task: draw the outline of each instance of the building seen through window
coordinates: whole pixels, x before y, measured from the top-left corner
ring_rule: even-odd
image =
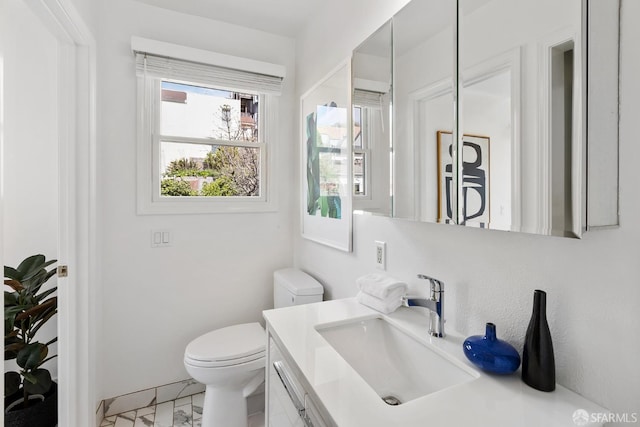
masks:
[[[160,164],[160,194],[165,197],[189,196],[196,197],[235,196],[260,196],[261,143],[259,129],[259,95],[255,95],[167,81],[163,81],[161,87],[160,130],[159,158]]]

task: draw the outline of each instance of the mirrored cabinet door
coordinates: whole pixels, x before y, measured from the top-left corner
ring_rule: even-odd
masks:
[[[390,216],[392,207],[391,190],[391,130],[392,82],[392,23],[388,21],[353,51],[352,60],[353,155],[353,202],[354,210],[367,212],[379,215]]]
[[[394,150],[393,217],[431,222],[451,222],[455,208],[454,166],[451,155],[453,149],[451,136],[454,130],[454,103],[456,51],[455,40],[455,23],[456,15],[455,2],[436,0],[413,0],[393,17],[394,72]]]
[[[580,238],[585,229],[618,225],[618,98],[617,87],[619,0],[460,0],[453,2],[438,0],[412,0],[354,51],[352,76],[354,178],[353,201],[356,210],[424,222],[454,224],[480,228]]]
[[[459,83],[460,105],[458,121],[460,152],[462,156],[460,175],[461,182],[459,224],[492,229],[560,235],[581,235],[583,204],[583,152],[582,93],[582,0],[459,0]]]

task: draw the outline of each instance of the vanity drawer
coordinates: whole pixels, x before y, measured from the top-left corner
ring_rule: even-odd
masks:
[[[269,341],[269,347],[270,353],[268,371],[269,378],[267,392],[268,418],[267,427],[330,427],[322,418],[320,410],[297,377],[273,340]]]

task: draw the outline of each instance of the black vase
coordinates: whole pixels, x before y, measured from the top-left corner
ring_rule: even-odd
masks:
[[[549,392],[555,390],[555,369],[554,354],[552,340],[546,316],[546,293],[541,290],[535,290],[534,294],[533,313],[525,337],[522,361],[522,380],[531,387],[541,391]]]

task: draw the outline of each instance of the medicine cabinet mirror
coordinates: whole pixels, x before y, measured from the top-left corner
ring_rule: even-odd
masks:
[[[368,135],[369,143],[354,139],[354,209],[398,218],[549,235],[579,237],[586,228],[617,224],[617,41],[618,11],[615,0],[459,0],[457,6],[437,0],[413,0],[355,50],[352,59],[354,135]]]
[[[355,210],[364,211],[381,215],[390,216],[392,207],[390,195],[391,165],[390,161],[391,137],[392,68],[391,21],[388,21],[363,43],[354,50],[352,58],[353,157],[353,205]]]

